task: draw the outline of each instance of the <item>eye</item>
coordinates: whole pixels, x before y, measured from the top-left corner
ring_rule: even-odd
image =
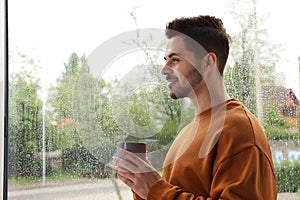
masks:
[[[178,62],[181,61],[177,58],[173,57],[172,60],[173,64],[174,62]]]
[[[169,56],[169,58],[164,57],[164,59],[167,65],[168,64],[170,65],[175,64],[180,61],[180,58],[176,56]]]

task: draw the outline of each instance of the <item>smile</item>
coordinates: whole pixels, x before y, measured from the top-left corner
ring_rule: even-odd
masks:
[[[167,83],[167,85],[169,88],[173,86],[171,85],[173,85],[179,80],[175,79],[169,79]]]

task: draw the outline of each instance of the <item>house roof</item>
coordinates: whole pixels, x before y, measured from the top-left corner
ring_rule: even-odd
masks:
[[[262,95],[264,99],[269,99],[275,102],[277,102],[283,104],[290,104],[299,105],[299,101],[296,96],[292,89],[285,88],[280,86],[262,86]],[[288,99],[291,102],[287,102]]]

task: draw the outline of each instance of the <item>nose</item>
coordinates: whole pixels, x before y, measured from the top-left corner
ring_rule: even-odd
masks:
[[[167,74],[171,73],[171,67],[169,67],[167,63],[166,63],[161,70],[161,74],[163,75],[167,75]]]

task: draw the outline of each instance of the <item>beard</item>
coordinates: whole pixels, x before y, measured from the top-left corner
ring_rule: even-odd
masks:
[[[198,69],[194,68],[185,76],[187,77],[181,76],[182,82],[182,84],[177,87],[174,88],[174,90],[170,90],[170,97],[173,99],[178,99],[188,97],[191,92],[193,92],[195,93],[194,89],[200,84],[203,79]]]

